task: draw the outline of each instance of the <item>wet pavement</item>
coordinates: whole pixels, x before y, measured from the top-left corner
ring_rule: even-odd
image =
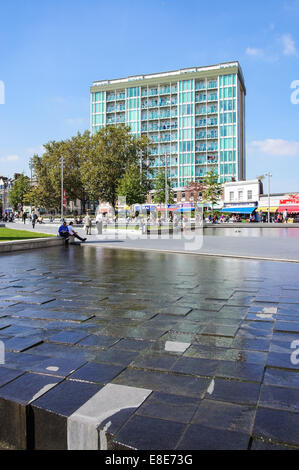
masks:
[[[272,224],[265,228],[256,228],[253,223],[251,227],[242,227],[212,226],[194,231],[187,230],[173,233],[163,232],[162,234],[154,233],[143,234],[137,230],[104,230],[102,235],[97,235],[96,227],[92,227],[92,235],[88,235],[84,247],[96,246],[120,249],[164,251],[197,254],[206,254],[212,256],[222,256],[280,260],[299,262],[299,228],[285,226],[290,224]],[[46,233],[57,234],[58,227],[50,224],[36,225],[34,230]],[[10,228],[33,231],[31,224],[12,223],[6,225]],[[83,228],[76,228],[81,238],[86,236]]]
[[[69,246],[0,256],[0,363],[1,359],[1,345],[5,345],[5,360],[0,366],[0,447],[47,449],[147,449],[153,450],[236,449],[299,449],[299,272],[299,264],[198,256],[105,249],[97,247]]]

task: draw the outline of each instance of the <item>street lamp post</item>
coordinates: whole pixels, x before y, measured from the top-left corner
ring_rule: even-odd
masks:
[[[64,197],[63,192],[64,194],[64,159],[65,158],[61,157],[61,218],[63,221],[63,217],[64,207],[63,208]]]
[[[168,156],[166,152],[165,155],[165,207],[165,218],[167,222],[168,214],[168,203],[169,199],[168,184],[168,163],[167,158]]]
[[[272,177],[272,174],[269,172],[264,175],[268,177],[268,223],[270,223],[270,177]]]

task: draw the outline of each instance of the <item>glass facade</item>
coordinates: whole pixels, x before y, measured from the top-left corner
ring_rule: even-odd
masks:
[[[213,168],[218,172],[220,182],[242,179],[245,166],[244,162],[245,156],[240,150],[240,136],[244,129],[240,129],[239,116],[245,111],[240,109],[239,97],[240,91],[240,78],[237,70],[232,73],[214,73],[211,78],[207,70],[206,77],[189,74],[187,79],[171,74],[163,73],[163,79],[148,80],[144,77],[137,77],[134,86],[127,79],[121,80],[123,88],[118,85],[114,89],[110,83],[101,85],[102,91],[98,91],[98,85],[91,88],[91,129],[93,134],[106,125],[122,123],[130,126],[132,134],[139,136],[143,134],[148,136],[150,143],[150,153],[156,157],[152,163],[155,171],[164,166],[167,157],[168,173],[173,188],[184,188],[191,181],[201,181],[209,170]]]

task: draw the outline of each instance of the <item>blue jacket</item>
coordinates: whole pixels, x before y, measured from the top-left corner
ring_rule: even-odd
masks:
[[[58,231],[61,236],[61,232],[65,231],[68,232],[68,227],[63,225],[60,226]]]

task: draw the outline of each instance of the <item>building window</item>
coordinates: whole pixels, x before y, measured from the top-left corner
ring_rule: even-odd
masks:
[[[252,200],[252,190],[248,190],[247,193],[247,198],[248,200]]]
[[[244,191],[240,190],[238,192],[238,200],[241,201],[243,200],[243,192]]]
[[[232,201],[234,200],[234,192],[233,191],[229,193],[229,200]]]

